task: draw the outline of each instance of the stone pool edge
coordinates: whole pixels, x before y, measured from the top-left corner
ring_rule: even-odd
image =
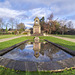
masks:
[[[45,41],[46,41],[52,44],[57,47],[70,54],[73,56],[75,56],[75,51],[72,50],[65,47],[52,42],[45,39]]]
[[[2,57],[1,55],[0,58],[0,66],[4,66],[4,67],[16,70],[27,71],[44,71],[48,72],[46,71],[55,72],[61,72],[65,70],[65,69],[67,70],[71,69],[69,68],[75,69],[75,57],[70,58],[58,61],[54,62],[55,61],[49,62],[28,62],[15,60]],[[9,47],[10,50],[9,51],[18,46],[26,42],[27,41],[29,40],[27,40],[20,43],[14,45],[16,46],[12,45],[14,46],[11,46],[11,48]],[[47,40],[44,41],[47,41],[54,45],[58,47],[58,45]],[[6,50],[4,49],[3,49],[4,51]],[[6,49],[8,49],[7,47]],[[60,49],[60,46],[59,47]],[[62,48],[62,47],[61,46],[61,48]],[[66,48],[65,47],[65,49],[66,49]],[[6,53],[6,52],[5,51],[5,53]],[[0,54],[1,54],[1,53],[0,52]],[[4,53],[3,52],[3,54],[4,54]]]
[[[0,56],[1,56],[15,48],[24,43],[30,40],[26,40],[24,41],[19,43],[9,47],[2,50],[0,50]]]
[[[75,69],[75,57],[70,58],[65,60],[58,61],[54,62],[56,61],[48,62],[28,62],[15,60],[2,57],[1,55],[0,57],[0,66],[12,69],[22,71],[28,71],[32,72],[37,71],[42,72],[43,71],[48,72],[46,71],[55,72],[61,72],[65,70]]]

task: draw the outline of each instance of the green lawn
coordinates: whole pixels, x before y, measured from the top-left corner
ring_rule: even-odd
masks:
[[[0,35],[0,39],[8,38],[16,36],[20,36],[18,35],[14,35],[10,34],[12,35]]]
[[[1,67],[0,68],[0,75],[75,75],[75,70],[67,70],[69,71],[65,70],[62,72],[56,73],[52,73],[48,71],[49,72],[40,72],[38,71],[34,72],[30,72],[18,71],[16,69],[16,71],[12,69]]]
[[[58,73],[42,72],[37,72],[39,71],[35,72],[26,72],[20,71],[16,71],[12,69],[9,69],[4,67],[0,67],[0,75],[75,75],[75,70],[71,70],[67,71],[66,70],[62,72]],[[52,37],[48,36],[44,37],[45,36],[40,36],[40,39],[46,39],[53,42],[61,45],[71,49],[74,50],[75,50],[75,43],[62,40],[63,39],[59,39]],[[31,36],[24,36],[26,37],[22,37],[15,39],[9,41],[3,42],[0,43],[0,50],[4,49],[5,48],[9,47],[15,44],[19,43],[28,39],[32,39],[35,37]]]
[[[75,39],[75,35],[54,35],[57,36],[68,38]]]
[[[72,50],[75,50],[75,43],[68,41],[60,39],[54,37],[48,36],[43,36],[45,37],[41,36],[40,35],[40,39],[46,39],[50,41],[63,46],[68,48]]]
[[[19,43],[28,39],[33,39],[33,36],[24,36],[26,37],[22,37],[11,40],[3,42],[0,43],[0,50],[4,49],[5,48],[9,47],[15,44]]]

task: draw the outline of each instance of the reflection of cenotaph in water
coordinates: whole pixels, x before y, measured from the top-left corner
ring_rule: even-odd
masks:
[[[33,45],[34,55],[37,59],[39,57],[39,53],[41,49],[41,43],[39,42],[34,42]]]
[[[37,59],[40,55],[40,53],[43,57],[44,55],[48,56],[52,61],[54,57],[53,56],[53,55],[57,56],[57,54],[55,53],[59,52],[60,49],[56,47],[50,43],[46,42],[45,43],[41,42],[43,43],[39,42],[39,38],[38,41],[35,41],[36,39],[33,41],[35,42],[28,42],[28,44],[33,44],[34,55]],[[26,43],[25,43],[21,45],[17,48],[23,51],[25,49],[26,45]]]

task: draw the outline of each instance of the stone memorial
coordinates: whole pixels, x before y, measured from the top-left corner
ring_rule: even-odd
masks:
[[[41,29],[40,22],[38,17],[37,16],[34,20],[33,32],[33,34],[38,35],[39,34],[40,36],[41,32]]]

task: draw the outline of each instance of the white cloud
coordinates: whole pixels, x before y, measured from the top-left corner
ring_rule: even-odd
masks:
[[[29,19],[36,17],[36,16],[40,18],[44,16],[46,19],[48,16],[49,15],[52,13],[50,9],[48,8],[35,8],[37,9],[29,10],[30,14],[31,12],[31,17],[30,15]]]
[[[32,28],[33,26],[26,24],[24,25],[28,28]]]
[[[23,11],[11,10],[12,9],[4,8],[0,8],[0,17],[1,17],[14,18],[18,17],[26,12]]]
[[[75,20],[71,20],[73,24],[73,28],[75,28]]]
[[[71,13],[75,13],[75,7],[74,9],[75,5],[75,1],[73,0],[62,0],[60,1],[56,0],[58,1],[54,4],[50,6],[50,7],[54,14],[55,12],[55,14],[60,16],[64,15],[62,16],[67,15]]]
[[[0,2],[0,7],[5,8],[10,8],[11,6],[10,2],[8,1],[3,1],[5,2]]]
[[[16,5],[15,9],[17,9],[20,6],[20,8],[18,10],[21,8],[26,6],[27,9],[31,10],[32,9],[34,8],[35,9],[37,4],[37,5],[38,8],[40,3],[40,9],[42,7],[43,4],[46,7],[46,6],[49,6],[49,8],[51,9],[51,11],[53,11],[54,14],[62,16],[61,15],[69,14],[73,12],[75,12],[75,8],[74,7],[75,7],[75,1],[74,0],[34,0],[32,1],[32,0],[15,0],[15,1],[14,0],[5,0],[4,4],[3,2],[0,3],[0,5],[5,7],[9,6],[10,7],[13,8]],[[38,11],[37,11],[38,9],[33,11],[37,11],[38,14]],[[14,4],[14,6],[12,6]],[[22,5],[22,7],[20,5]],[[42,14],[45,15],[45,14]],[[34,13],[34,14],[36,14]],[[30,3],[30,4],[29,4]],[[22,4],[23,4],[23,5]],[[26,5],[27,5],[27,6]],[[46,11],[45,11],[46,12]],[[40,15],[39,16],[40,16]]]
[[[30,0],[14,0],[16,1],[12,0],[5,0],[4,2],[0,2],[0,17],[4,17],[15,18],[20,18],[21,19],[22,17],[22,20],[26,18],[26,19],[30,20],[35,18],[36,16],[40,18],[44,16],[46,19],[50,13],[51,14],[52,11],[54,13],[54,17],[56,17],[61,18],[66,17],[70,15],[70,17],[73,18],[71,15],[71,14],[75,14],[75,7],[74,9],[75,5],[75,1],[73,0],[32,0],[34,1]],[[24,7],[23,9],[21,8]],[[43,9],[42,7],[43,5]],[[74,20],[73,22],[75,22]],[[12,10],[13,9],[15,10]],[[21,9],[23,10],[20,10]]]
[[[39,16],[37,17],[41,17],[45,16],[45,17],[49,14],[51,13],[50,9],[46,8],[37,8],[32,10],[26,11],[19,11],[6,8],[0,8],[0,17],[5,17],[14,18],[22,16],[27,16],[25,15],[30,14],[32,15],[28,15],[30,20],[31,19],[34,17]]]
[[[16,1],[12,0],[8,0],[11,2],[13,2],[17,3],[15,2],[20,3],[28,3],[41,4],[50,5],[50,4],[61,1],[62,2],[61,0],[32,0],[34,1],[30,0],[14,0]],[[65,1],[66,0],[64,0],[64,1]]]
[[[14,18],[20,18],[20,19],[25,17],[25,18],[30,19],[34,19],[36,16],[40,18],[44,16],[45,17],[47,17],[50,13],[51,15],[51,13],[50,9],[46,8],[37,8],[32,10],[26,11],[19,11],[6,8],[0,8],[0,17]],[[29,17],[27,17],[28,15]],[[29,15],[29,14],[30,14],[31,15]],[[26,16],[26,15],[27,15],[27,16]]]
[[[34,24],[34,22],[25,22],[25,24]]]
[[[27,21],[25,22],[24,23],[27,28],[33,28],[34,22],[35,21]]]

